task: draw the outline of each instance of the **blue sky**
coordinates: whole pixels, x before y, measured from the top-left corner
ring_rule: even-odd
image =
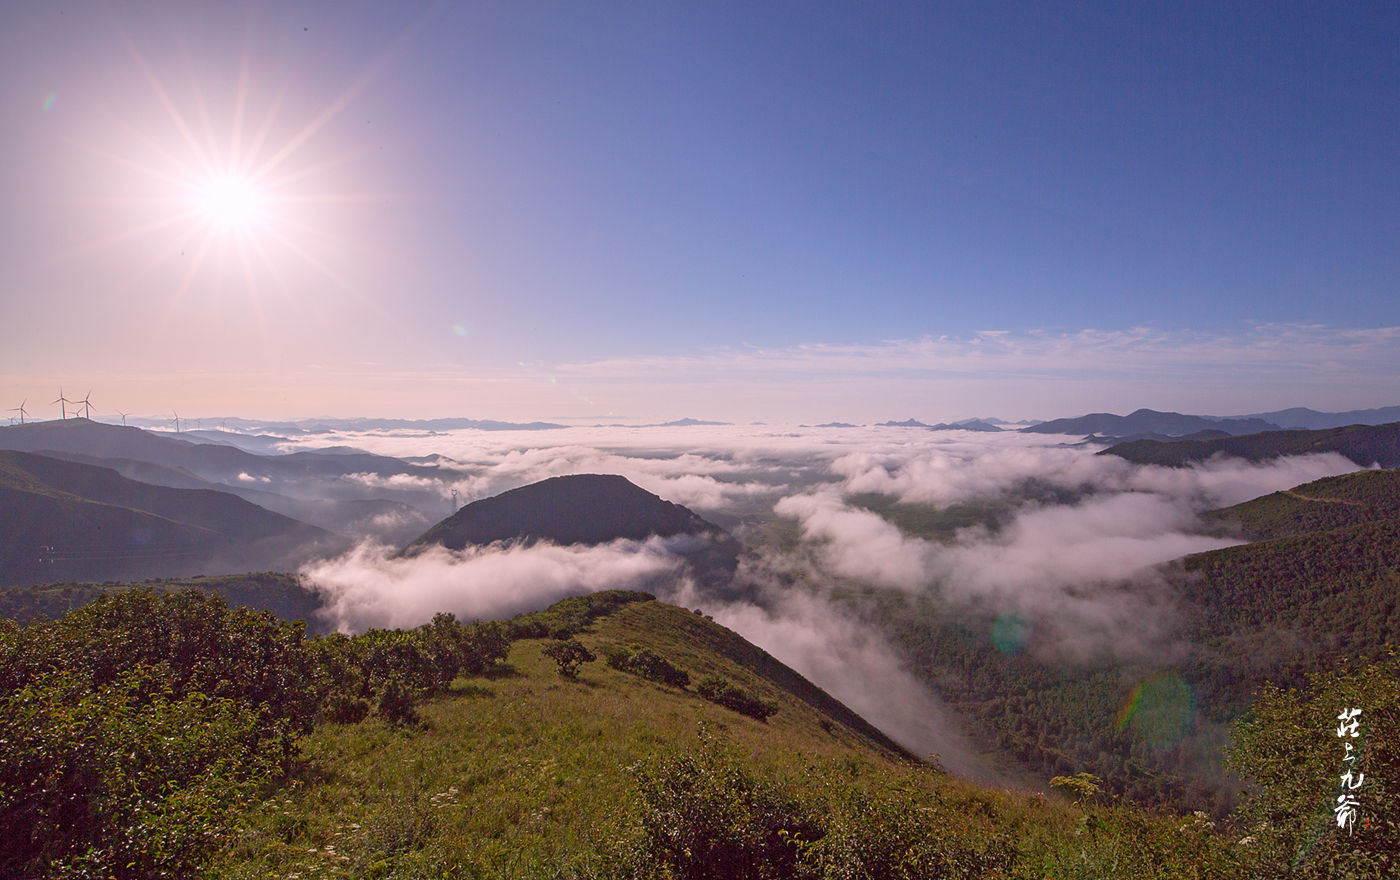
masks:
[[[1044,417],[1149,406],[1228,414],[1299,405],[1337,409],[1400,403],[1400,174],[1400,7],[1390,4],[323,3],[20,3],[0,11],[0,181],[9,195],[0,217],[0,283],[11,336],[0,359],[0,394],[47,400],[62,386],[98,387],[108,410],[287,416],[319,414],[506,417],[625,416],[753,419]],[[189,202],[210,172],[258,178],[258,216],[232,223]]]

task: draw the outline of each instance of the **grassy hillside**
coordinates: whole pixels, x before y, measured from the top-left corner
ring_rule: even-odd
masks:
[[[462,626],[445,615],[415,630],[307,639],[301,629],[191,592],[163,596],[129,591],[50,624],[0,624],[0,738],[8,747],[0,764],[0,867],[7,876],[218,877],[762,878],[1148,878],[1276,877],[1292,863],[1296,876],[1387,876],[1384,831],[1396,817],[1387,800],[1365,803],[1367,824],[1353,837],[1328,836],[1309,808],[1331,782],[1324,742],[1299,754],[1320,772],[1269,787],[1241,822],[1268,815],[1269,832],[1104,804],[1095,779],[1084,774],[1052,781],[1064,798],[976,788],[909,757],[757,649],[695,612],[663,605],[642,594],[610,593],[570,600],[503,625]],[[1280,694],[1248,730],[1241,759],[1272,771],[1272,757],[1315,703]],[[1400,705],[1393,669],[1382,668],[1326,684],[1386,722]],[[651,652],[691,678],[665,685],[600,658],[620,645]],[[706,699],[709,675],[770,704],[773,712],[763,721]],[[1399,737],[1371,722],[1368,770],[1391,770]],[[565,643],[599,656],[571,676],[552,658]]]
[[[1178,467],[1220,455],[1262,461],[1288,455],[1330,452],[1340,453],[1363,468],[1378,465],[1385,468],[1400,467],[1400,422],[1375,426],[1353,425],[1347,427],[1319,430],[1266,431],[1261,433],[1204,440],[1174,441],[1137,440],[1116,445],[1098,454],[1114,455],[1136,463]]]

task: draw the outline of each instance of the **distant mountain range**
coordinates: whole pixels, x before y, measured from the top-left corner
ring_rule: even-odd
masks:
[[[1132,439],[1156,439],[1192,436],[1200,440],[1210,436],[1200,432],[1218,432],[1234,435],[1289,429],[1322,429],[1355,425],[1376,425],[1400,421],[1400,406],[1330,413],[1301,408],[1229,417],[1162,412],[1143,408],[1123,417],[1109,413],[1094,413],[1074,418],[1063,418],[1039,423],[1021,429],[1026,432],[1089,435],[1121,441]],[[1009,424],[998,420],[985,420],[990,424]]]
[[[1160,412],[1143,408],[1123,417],[1109,413],[1094,413],[1074,418],[1055,419],[1022,429],[1026,433],[1106,435],[1112,437],[1148,434],[1179,436],[1206,430],[1221,431],[1231,434],[1246,434],[1277,429],[1277,425],[1258,419],[1220,419],[1170,412]]]
[[[536,421],[527,423],[461,418],[420,419],[360,418],[346,419],[322,418],[276,421],[257,420],[231,417],[200,419],[200,424],[211,423],[221,428],[233,427],[244,431],[269,432],[286,435],[307,434],[321,434],[340,431],[381,431],[396,430],[445,431],[469,429],[490,431],[531,430],[548,430],[564,428],[562,424]]]
[[[661,423],[639,424],[624,424],[620,423],[595,425],[595,427],[640,428],[675,427],[716,426],[732,426],[733,422],[703,420],[686,417],[679,419]],[[764,424],[759,421],[753,424]]]
[[[998,432],[1003,429],[985,420],[977,419],[970,419],[954,423],[939,423],[930,425],[911,418],[904,421],[888,421],[876,424],[875,427],[899,427],[920,428],[937,431],[960,430],[967,430],[985,432]]]
[[[1298,407],[1266,413],[1230,417],[1238,419],[1261,419],[1285,429],[1324,429],[1358,424],[1365,425],[1376,425],[1400,421],[1400,405],[1379,408],[1338,412],[1319,412],[1311,409]]]

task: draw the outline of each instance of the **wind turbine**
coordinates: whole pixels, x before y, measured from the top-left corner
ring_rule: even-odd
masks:
[[[122,419],[122,425],[126,427],[126,419],[128,414],[123,412],[118,412]]]
[[[177,411],[172,410],[174,417],[176,432],[179,433],[180,431],[180,418]]]
[[[73,402],[82,404],[84,411],[84,419],[90,419],[90,400],[91,388],[86,396],[80,401],[73,401]]]
[[[66,404],[72,402],[77,402],[66,399],[61,388],[60,389],[60,397],[51,403],[57,403],[61,405],[61,410],[62,418],[66,420]]]
[[[19,407],[10,409],[9,411],[19,413],[19,423],[23,426],[25,417],[27,415],[27,411],[25,408],[25,403],[27,403],[27,397]]]

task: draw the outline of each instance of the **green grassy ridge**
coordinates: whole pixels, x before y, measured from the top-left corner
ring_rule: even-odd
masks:
[[[1108,877],[1116,867],[1144,877],[1192,877],[1225,860],[1232,841],[1212,835],[1182,835],[1179,820],[1116,807],[1085,812],[1044,797],[985,789],[954,779],[825,714],[821,706],[774,684],[738,637],[691,611],[650,600],[622,604],[574,637],[600,655],[608,644],[641,643],[694,673],[714,672],[779,703],[779,711],[763,723],[707,702],[691,690],[667,687],[595,662],[583,665],[576,680],[562,678],[536,638],[514,643],[505,673],[456,681],[450,693],[420,706],[421,726],[393,727],[378,719],[320,726],[304,742],[305,766],[300,778],[247,814],[245,828],[206,875],[224,880],[260,877],[621,877],[611,856],[637,838],[637,770],[705,751],[712,739],[731,766],[783,791],[825,816],[832,833],[894,815],[924,842],[952,853],[939,877]]]
[[[1206,460],[1216,455],[1243,458],[1250,461],[1264,461],[1282,456],[1332,452],[1340,453],[1363,468],[1377,464],[1385,468],[1400,467],[1400,422],[1376,426],[1357,425],[1321,430],[1269,431],[1253,434],[1201,440],[1175,441],[1138,440],[1115,445],[1096,454],[1117,456],[1136,463],[1179,467]]]
[[[785,709],[768,720],[768,724],[788,724],[783,715],[794,715],[823,729],[824,734],[840,738],[847,736],[897,761],[919,760],[849,708],[762,649],[732,631],[695,612],[656,602],[625,606],[598,627],[599,644],[646,644],[691,674],[692,683],[710,674],[726,678],[764,699],[775,700]]]
[[[215,876],[234,878],[309,871],[314,864],[334,876],[338,861],[324,854],[327,843],[368,860],[370,851],[388,849],[386,861],[413,863],[428,876],[476,867],[564,864],[625,833],[620,824],[633,784],[628,768],[646,759],[693,750],[700,725],[721,734],[755,771],[765,774],[802,774],[814,763],[845,761],[863,772],[911,765],[909,755],[852,713],[826,714],[844,708],[809,684],[790,689],[774,682],[800,678],[775,671],[775,660],[700,614],[654,601],[634,601],[616,607],[574,637],[600,656],[605,645],[642,643],[695,674],[718,674],[780,705],[779,711],[764,723],[708,702],[690,689],[667,687],[595,662],[583,665],[576,680],[564,679],[543,652],[545,640],[521,639],[512,645],[506,674],[456,682],[450,694],[421,706],[422,727],[398,730],[378,720],[320,727],[306,740],[307,781],[286,800],[272,799],[253,820],[254,829],[237,842]],[[431,846],[389,816],[432,816]],[[399,859],[382,836],[414,840]],[[374,877],[374,860],[351,867]],[[290,841],[284,815],[297,815]]]
[[[1205,518],[1236,528],[1251,541],[1255,541],[1348,527],[1382,519],[1400,518],[1400,468],[1362,471],[1334,477],[1325,478],[1208,513]]]

